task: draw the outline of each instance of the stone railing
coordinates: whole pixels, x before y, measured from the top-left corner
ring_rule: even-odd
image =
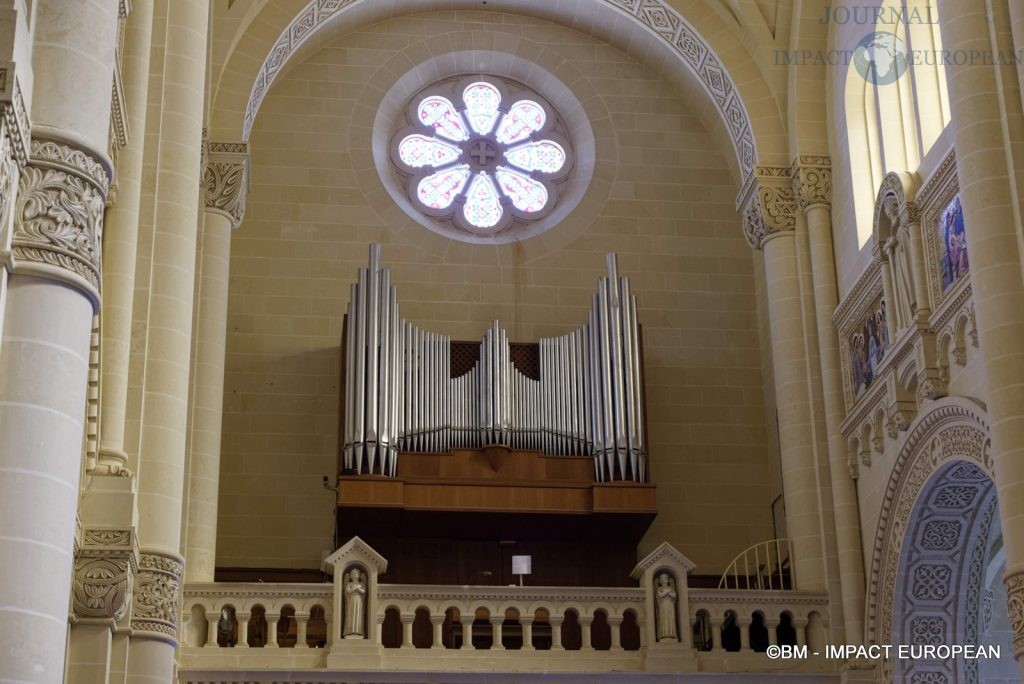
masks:
[[[181,682],[231,681],[246,672],[247,682],[275,682],[284,671],[403,671],[694,672],[773,672],[783,666],[762,654],[770,644],[812,645],[823,642],[828,620],[827,595],[796,591],[761,591],[686,588],[686,560],[666,544],[636,567],[637,587],[440,586],[378,583],[387,564],[362,543],[362,553],[352,553],[353,541],[337,552],[334,584],[210,583],[185,586],[179,659]],[[786,671],[822,673],[829,682],[833,673],[827,660],[785,662]],[[345,596],[353,581],[362,581],[365,592],[354,624]],[[356,564],[366,572],[350,577]]]

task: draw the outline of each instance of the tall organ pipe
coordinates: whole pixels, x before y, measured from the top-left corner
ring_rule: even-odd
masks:
[[[512,362],[508,333],[495,320],[484,333],[478,362],[459,377],[451,378],[452,356],[451,340],[447,336],[423,330],[401,318],[390,270],[380,266],[380,245],[370,245],[368,267],[359,269],[357,282],[350,287],[347,321],[342,452],[345,470],[396,477],[401,451],[440,452],[495,443],[556,454],[593,456],[596,480],[646,480],[642,385],[636,299],[627,277],[619,277],[616,256],[609,254],[606,261],[607,276],[599,278],[585,324],[561,336],[539,340],[539,380],[524,376]]]

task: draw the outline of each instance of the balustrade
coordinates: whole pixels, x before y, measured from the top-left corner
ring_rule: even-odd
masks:
[[[240,669],[257,665],[263,669],[344,668],[387,668],[436,670],[492,668],[495,659],[508,660],[510,668],[543,671],[566,668],[582,671],[739,671],[775,670],[777,666],[762,653],[770,645],[813,646],[824,642],[829,618],[827,594],[786,590],[692,589],[687,586],[685,564],[671,565],[672,549],[659,551],[638,564],[637,587],[442,586],[380,583],[376,574],[386,563],[358,544],[344,547],[332,557],[336,578],[333,584],[189,583],[184,592],[181,663],[183,669]],[[362,631],[346,618],[346,584],[365,587],[360,610],[364,620]],[[666,598],[676,603],[677,629],[665,628]],[[827,663],[805,662],[801,671],[822,672]]]

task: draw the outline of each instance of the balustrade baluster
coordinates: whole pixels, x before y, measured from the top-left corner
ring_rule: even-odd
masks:
[[[711,628],[711,634],[712,652],[724,652],[723,639],[723,628],[724,620],[721,618],[710,618]]]
[[[310,616],[309,612],[296,612],[295,616],[297,627],[296,648],[309,648],[307,640],[307,629]]]
[[[402,631],[403,637],[402,648],[414,648],[413,637],[413,624],[415,617],[415,613],[401,613],[400,619],[402,626]]]
[[[443,627],[446,616],[443,612],[439,614],[431,614],[430,619],[433,630],[433,640],[432,649],[444,649],[443,638]]]
[[[502,642],[504,616],[490,617],[490,623],[492,627],[492,642],[491,649],[496,650],[504,650],[504,646]]]
[[[236,618],[238,622],[238,642],[235,646],[237,647],[248,648],[248,631],[249,621],[251,616],[251,612],[236,612]]]
[[[267,621],[268,626],[267,641],[264,647],[271,648],[277,648],[279,647],[277,634],[280,617],[280,613],[271,613],[267,612],[265,616]]]
[[[808,621],[806,618],[800,619],[794,618],[792,621],[796,634],[797,645],[802,647],[806,645],[806,629],[808,625]]]
[[[551,650],[564,650],[562,643],[561,629],[564,618],[563,616],[555,616],[553,615],[549,617],[549,621],[551,628],[551,635],[552,643]]]
[[[591,641],[591,628],[593,620],[593,616],[581,616],[577,619],[581,629],[581,650],[594,650]]]
[[[609,616],[607,619],[611,636],[611,650],[622,650],[621,641],[621,626],[623,621],[623,617],[615,617]]]
[[[520,623],[522,630],[522,650],[534,650],[533,641],[533,632],[532,630],[534,618],[530,617],[520,616]]]
[[[206,612],[207,626],[207,637],[205,647],[218,647],[218,625],[220,617],[220,612]]]
[[[736,618],[736,624],[740,633],[740,651],[745,652],[750,650],[750,626],[752,621],[748,616],[743,618]]]

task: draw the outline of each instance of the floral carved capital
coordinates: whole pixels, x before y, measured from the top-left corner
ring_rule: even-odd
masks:
[[[103,218],[109,178],[106,166],[87,152],[54,140],[34,139],[31,144],[31,157],[21,176],[15,208],[15,222],[12,249],[16,270],[65,281],[83,291],[98,309]]]
[[[797,205],[791,180],[790,169],[785,167],[757,166],[747,178],[738,198],[738,205],[743,221],[744,234],[751,247],[761,250],[766,240],[776,235],[793,229],[795,225],[795,214]]]
[[[143,633],[150,638],[164,640],[177,645],[178,608],[184,564],[179,557],[157,552],[144,552],[140,554],[139,566],[133,600],[131,627],[134,633]]]
[[[208,156],[204,168],[203,184],[204,188],[206,209],[224,214],[231,220],[233,228],[238,228],[244,216],[246,196],[249,182],[248,169],[249,160],[247,143],[225,143],[209,142],[206,148]]]
[[[132,529],[85,528],[82,537],[82,545],[76,556],[72,590],[73,611],[76,619],[110,620],[119,621],[127,614],[138,563],[138,551]]]
[[[831,169],[830,158],[826,156],[801,155],[794,162],[791,168],[791,173],[795,197],[799,207],[803,211],[810,207],[818,205],[831,206]]]

